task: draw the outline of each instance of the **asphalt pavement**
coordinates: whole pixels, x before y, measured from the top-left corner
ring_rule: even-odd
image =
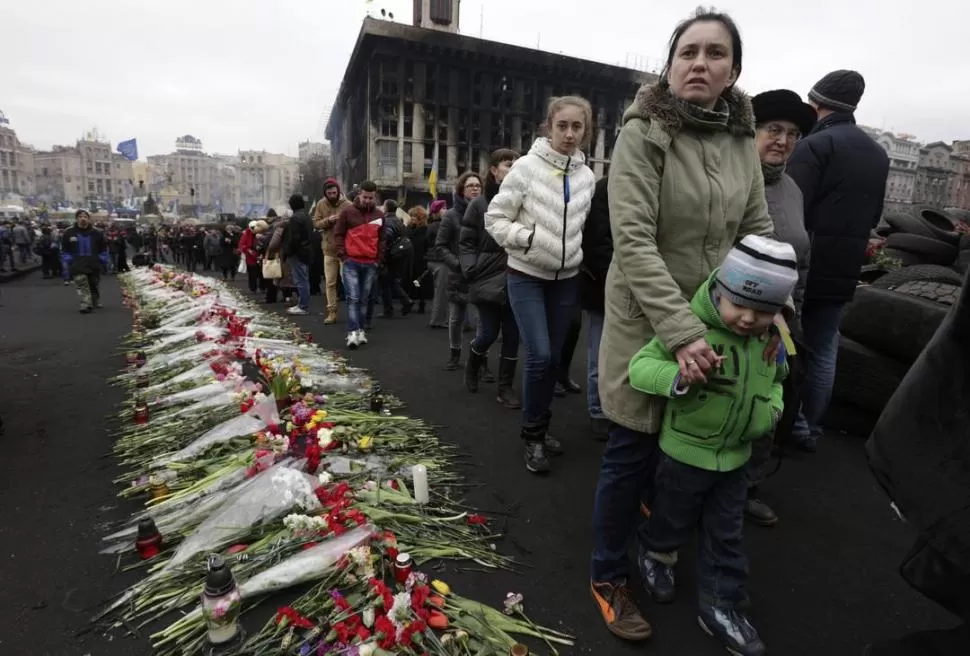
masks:
[[[104,382],[124,364],[118,341],[130,327],[130,314],[121,305],[115,278],[103,277],[104,310],[80,316],[74,290],[35,274],[2,285],[0,316],[0,363],[4,456],[0,461],[0,656],[149,654],[143,640],[79,633],[98,604],[134,580],[131,573],[116,573],[116,560],[96,553],[105,523],[124,518],[133,508],[116,500],[109,420],[122,395]],[[583,394],[555,400],[553,430],[567,448],[549,477],[538,478],[524,471],[517,434],[519,413],[498,407],[487,384],[474,396],[462,389],[460,372],[443,372],[447,351],[447,332],[426,328],[427,316],[377,319],[368,345],[350,354],[351,362],[367,369],[406,404],[408,413],[437,425],[442,441],[458,445],[465,456],[469,504],[493,516],[492,525],[506,534],[497,547],[522,562],[522,572],[480,572],[475,565],[448,562],[437,574],[463,595],[499,606],[508,591],[524,594],[526,611],[534,621],[575,633],[578,645],[563,654],[653,654],[675,656],[702,656],[725,653],[695,625],[691,549],[685,549],[679,571],[680,599],[663,608],[643,600],[642,607],[654,627],[654,638],[646,647],[621,643],[604,629],[588,593],[590,515],[602,444],[590,439]],[[867,641],[955,623],[944,613],[909,589],[895,571],[913,539],[867,471],[860,437],[829,436],[814,456],[792,456],[763,487],[763,496],[782,517],[775,529],[747,528],[744,542],[751,562],[752,617],[774,655],[860,654]],[[312,297],[314,315],[295,319],[324,347],[343,352],[344,327],[322,325],[322,298]],[[585,358],[576,354],[573,377],[584,384]]]

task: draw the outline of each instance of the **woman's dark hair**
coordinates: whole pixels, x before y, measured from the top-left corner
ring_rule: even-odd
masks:
[[[278,216],[277,211],[276,213],[275,209],[270,208],[267,212],[266,217],[269,218],[277,218]]]
[[[482,178],[477,172],[470,170],[460,175],[455,184],[455,194],[460,197],[464,195],[464,189],[467,182],[470,178],[474,177],[481,182]]]
[[[487,186],[497,184],[491,171],[492,167],[495,167],[506,161],[513,162],[519,158],[519,154],[515,150],[502,148],[496,150],[491,153],[489,161],[489,167],[486,172],[484,184]]]
[[[667,78],[675,56],[679,40],[688,29],[697,22],[718,22],[727,30],[731,37],[732,53],[732,67],[738,77],[742,68],[743,45],[739,30],[733,19],[726,13],[717,11],[713,8],[698,7],[692,15],[678,24],[670,38],[666,63],[660,75],[661,81]]]
[[[394,200],[388,199],[385,203],[385,210],[387,214],[394,214],[398,208],[398,204]]]

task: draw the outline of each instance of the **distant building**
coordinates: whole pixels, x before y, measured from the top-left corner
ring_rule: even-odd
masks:
[[[869,133],[885,150],[890,159],[890,168],[886,187],[885,202],[887,211],[908,211],[912,209],[917,180],[917,176],[920,160],[921,145],[909,135],[899,135],[888,132],[877,132],[873,131]]]
[[[76,147],[55,146],[49,151],[41,151],[34,154],[34,165],[36,194],[47,202],[62,203],[77,207],[85,203],[85,186],[82,172],[83,168],[81,155]]]
[[[82,189],[85,200],[102,204],[119,203],[131,197],[133,191],[131,183],[132,177],[131,162],[119,154],[113,152],[110,142],[103,138],[95,129],[76,142],[76,148],[81,155],[83,184]]]
[[[596,175],[605,175],[622,114],[643,82],[655,79],[652,74],[536,50],[457,35],[459,0],[415,0],[415,26],[365,18],[326,126],[326,134],[332,145],[335,170],[345,188],[368,178],[376,182],[385,196],[414,196],[414,203],[429,196],[428,178],[437,157],[439,195],[448,196],[457,177],[466,170],[484,171],[490,152],[500,146],[526,152],[543,125],[549,97],[577,93],[590,101],[594,108],[595,128],[587,155]]]
[[[112,151],[111,143],[103,138],[96,130],[92,130],[79,139],[74,146],[55,146],[49,151],[37,151],[32,154],[34,183],[36,195],[49,202],[61,202],[77,206],[95,205],[103,208],[131,201],[134,191],[132,166],[131,162],[119,154]]]
[[[298,147],[299,162],[306,162],[313,158],[324,158],[329,159],[331,155],[331,148],[329,142],[316,142],[306,141],[300,143]]]
[[[925,145],[920,152],[920,161],[914,198],[914,202],[920,205],[933,207],[941,209],[949,204],[951,193],[952,174],[951,165],[951,156],[952,148],[943,142],[938,141]]]
[[[24,196],[32,196],[35,191],[33,164],[33,149],[20,142],[14,129],[10,125],[9,120],[0,110],[0,199],[9,194]]]
[[[239,193],[240,213],[244,215],[264,215],[267,209],[284,205],[288,199],[299,187],[299,163],[297,159],[286,155],[271,153],[264,150],[241,150],[235,159],[238,178],[237,181]]]
[[[218,156],[207,154],[200,139],[188,134],[175,139],[175,151],[169,154],[148,156],[147,176],[151,178],[145,181],[146,193],[151,191],[163,211],[177,211],[185,216],[206,212],[236,212],[238,208],[238,197],[235,168]]]
[[[951,169],[953,177],[951,185],[950,206],[966,211],[970,211],[970,140],[954,141],[952,145],[951,158]]]

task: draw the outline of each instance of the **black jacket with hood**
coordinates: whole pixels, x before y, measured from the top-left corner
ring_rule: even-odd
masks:
[[[900,573],[910,585],[966,622],[970,622],[970,428],[970,278],[965,277],[960,297],[886,405],[866,445],[870,468],[901,514],[917,534],[916,542],[900,567]]]
[[[605,175],[596,183],[590,211],[584,225],[582,248],[584,257],[579,276],[580,305],[584,310],[601,314],[605,313],[605,290],[606,278],[613,256],[613,243],[610,222],[607,185],[609,180]]]
[[[787,164],[787,173],[797,183],[803,194],[805,226],[812,240],[811,259],[805,294],[805,301],[843,303],[852,299],[865,258],[865,252],[871,232],[881,217],[890,161],[883,148],[858,127],[852,114],[833,113],[820,120],[810,134],[799,142]]]
[[[468,288],[468,301],[474,304],[491,304],[504,305],[507,301],[506,281],[507,255],[505,249],[501,247],[485,229],[484,218],[491,200],[498,191],[499,185],[490,183],[483,194],[470,202],[461,221],[458,250],[461,271]]]
[[[463,277],[458,257],[459,251],[458,247],[462,220],[470,202],[462,196],[455,194],[454,199],[454,206],[446,212],[442,220],[436,236],[434,252],[439,261],[443,262],[449,270],[448,283],[448,290],[449,300],[453,302],[467,303],[467,285]]]

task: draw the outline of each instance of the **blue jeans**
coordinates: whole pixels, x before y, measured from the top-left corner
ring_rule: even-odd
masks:
[[[485,355],[501,334],[502,338],[501,357],[516,360],[520,341],[519,331],[513,312],[508,304],[501,305],[495,304],[477,304],[479,319],[477,333],[471,344],[471,348],[480,355]]]
[[[815,442],[822,434],[821,420],[830,402],[835,379],[839,340],[839,329],[845,304],[807,301],[804,305],[801,319],[803,339],[808,351],[805,355],[804,381],[801,392],[801,409],[793,430],[793,439],[803,442]]]
[[[370,291],[366,296],[366,311],[364,315],[364,325],[369,328],[372,324],[375,308],[381,296],[381,282],[379,272],[379,268],[375,272]]]
[[[523,436],[529,439],[543,439],[551,417],[551,407],[562,348],[577,300],[578,282],[577,277],[561,280],[541,280],[509,271],[507,278],[508,298],[518,325],[521,339],[525,348],[525,361],[523,369]]]
[[[291,275],[297,292],[298,300],[297,304],[299,308],[305,311],[309,310],[310,289],[309,280],[309,268],[307,264],[296,258],[286,260],[290,267]]]
[[[353,332],[362,329],[362,319],[366,310],[367,300],[369,298],[377,276],[377,265],[360,263],[349,259],[343,262],[341,273],[346,295],[348,332]]]
[[[638,432],[611,422],[608,438],[602,457],[595,495],[592,521],[594,545],[591,562],[591,579],[595,582],[622,583],[629,578],[629,547],[641,518],[639,504],[642,499],[649,503],[653,495],[654,474],[660,453],[657,436]]]
[[[663,454],[656,469],[656,485],[651,517],[641,527],[641,544],[651,557],[669,564],[675,562],[675,554],[690,538],[700,522],[696,559],[698,598],[702,607],[735,608],[747,599],[748,564],[742,545],[743,514],[748,492],[748,484],[745,466],[730,472],[710,471],[679,462]]]
[[[589,416],[595,419],[604,418],[599,395],[598,384],[598,359],[604,321],[604,313],[587,311],[588,324],[587,343],[587,401]]]

